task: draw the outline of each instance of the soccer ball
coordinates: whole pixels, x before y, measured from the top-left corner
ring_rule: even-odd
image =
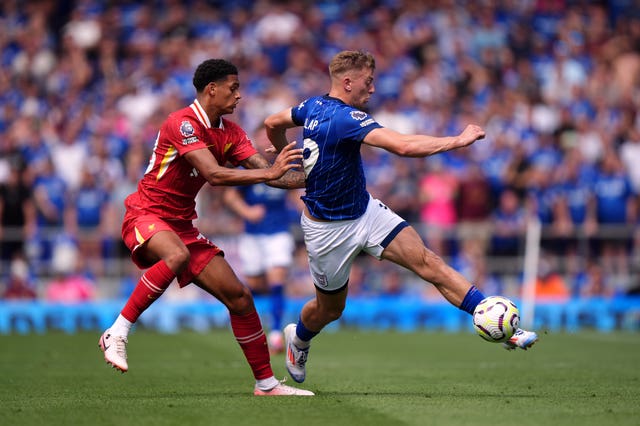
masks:
[[[487,341],[497,343],[504,342],[511,338],[519,326],[520,319],[519,314],[519,310],[513,302],[507,298],[500,296],[491,296],[482,300],[477,306],[474,311],[473,318],[473,326],[478,335]]]

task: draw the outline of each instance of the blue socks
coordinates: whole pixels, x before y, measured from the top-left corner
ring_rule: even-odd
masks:
[[[296,329],[296,334],[299,339],[305,342],[308,342],[320,332],[317,332],[311,331],[306,328],[302,322],[301,317],[300,317],[297,324]]]
[[[282,319],[284,308],[285,301],[284,294],[284,288],[282,284],[276,284],[271,287],[270,292],[271,309],[272,321],[271,328],[274,330],[281,330],[282,326]]]
[[[459,309],[467,312],[472,315],[476,307],[485,297],[480,290],[479,290],[473,285],[468,291],[459,307]]]

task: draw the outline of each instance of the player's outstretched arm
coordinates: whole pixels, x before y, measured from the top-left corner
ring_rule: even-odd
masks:
[[[281,151],[287,144],[286,130],[297,126],[293,121],[291,114],[291,108],[288,108],[277,113],[270,115],[265,119],[264,123],[267,136],[277,152]]]
[[[288,170],[286,173],[277,179],[265,182],[267,185],[284,189],[289,189],[304,188],[305,184],[305,176],[303,172],[295,170]],[[252,169],[267,168],[271,166],[271,163],[258,152],[242,162],[241,165],[248,169]],[[295,144],[295,142],[292,143],[287,145]]]
[[[457,136],[438,137],[426,135],[406,135],[388,128],[377,128],[368,133],[364,139],[364,143],[382,148],[398,155],[406,157],[424,157],[443,152],[467,146],[484,137],[486,132],[478,125],[470,124]]]
[[[248,170],[224,167],[220,165],[212,154],[206,149],[194,150],[184,155],[188,162],[206,179],[209,184],[217,186],[242,185],[265,182],[280,178],[288,171],[293,169],[300,168],[300,161],[302,158],[302,150],[295,148],[295,142],[286,145],[278,155],[273,164],[265,168],[257,168]]]

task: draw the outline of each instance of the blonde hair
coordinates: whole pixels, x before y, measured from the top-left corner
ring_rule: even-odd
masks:
[[[364,51],[359,50],[357,51],[342,51],[334,56],[329,65],[329,72],[332,78],[333,77],[341,75],[348,71],[355,70],[370,69],[375,70],[375,60],[372,54]]]

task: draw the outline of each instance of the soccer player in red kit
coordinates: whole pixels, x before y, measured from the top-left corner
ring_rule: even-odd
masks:
[[[225,259],[222,250],[202,235],[192,222],[196,217],[195,197],[203,185],[239,185],[263,182],[284,189],[304,186],[304,173],[295,170],[302,155],[292,142],[271,164],[255,150],[245,132],[236,124],[222,117],[233,112],[241,98],[237,68],[226,60],[210,59],[200,64],[194,73],[193,81],[197,94],[192,104],[169,115],[160,128],[149,164],[137,188],[125,201],[126,211],[122,227],[122,236],[135,264],[145,271],[113,325],[103,333],[98,342],[106,362],[122,372],[128,371],[126,346],[130,329],[139,317],[168,287],[175,278],[182,288],[192,282],[220,300],[229,309],[231,328],[256,378],[254,395],[313,395],[312,392],[284,385],[273,376],[266,338],[249,289],[241,283]],[[227,162],[245,169],[226,167]]]

